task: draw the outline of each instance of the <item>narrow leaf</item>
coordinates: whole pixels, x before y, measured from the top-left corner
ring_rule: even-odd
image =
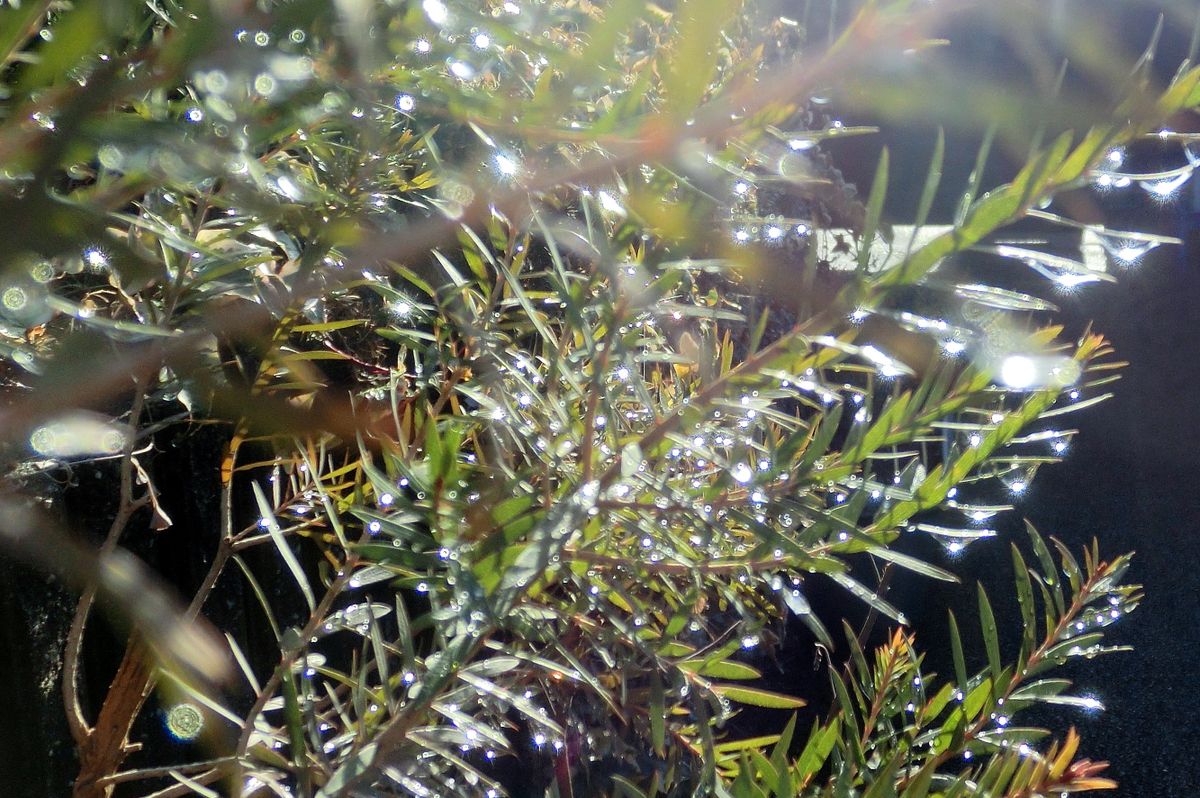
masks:
[[[802,699],[756,688],[751,688],[729,684],[711,684],[712,690],[718,694],[730,700],[749,705],[775,709],[792,709],[805,706],[807,702]]]
[[[291,573],[304,597],[310,611],[315,610],[316,603],[313,592],[303,569],[283,534],[272,510],[261,488],[257,482],[252,482],[252,486],[262,519],[285,564]]]
[[[889,149],[885,146],[882,151],[876,170],[866,209],[866,213],[859,252],[858,272],[863,273],[867,271],[872,246],[879,223],[887,191],[889,166]]]

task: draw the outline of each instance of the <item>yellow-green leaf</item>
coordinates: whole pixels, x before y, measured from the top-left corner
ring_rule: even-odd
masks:
[[[776,709],[791,709],[805,706],[807,702],[802,699],[756,688],[750,688],[727,684],[712,684],[712,690],[718,694],[730,700],[747,705]]]

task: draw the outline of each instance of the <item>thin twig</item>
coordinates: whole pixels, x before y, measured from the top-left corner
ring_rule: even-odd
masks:
[[[167,766],[145,768],[118,772],[98,780],[97,784],[104,786],[127,782],[167,776],[173,771],[183,773],[191,771],[212,769],[216,770],[220,769],[227,770],[237,762],[236,756],[220,758]]]
[[[193,787],[180,783],[145,796],[145,798],[180,798],[184,796],[194,796],[196,793]],[[191,783],[206,785],[218,780],[224,773],[224,769],[214,769],[190,778]]]

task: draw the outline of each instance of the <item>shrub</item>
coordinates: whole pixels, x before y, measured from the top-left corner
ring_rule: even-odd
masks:
[[[1020,645],[1005,651],[988,596],[979,589],[980,669],[950,615],[952,674],[933,674],[888,586],[900,571],[953,583],[944,554],[995,534],[984,523],[1066,446],[1055,417],[1093,404],[1116,364],[1099,334],[1065,340],[1045,300],[949,264],[969,251],[1027,266],[1061,288],[1112,278],[1093,263],[996,239],[1023,218],[1082,232],[1117,255],[1168,241],[1074,222],[1045,208],[1054,196],[1098,180],[1167,185],[1192,169],[1142,175],[1118,171],[1119,152],[1200,101],[1200,70],[1183,68],[1163,91],[1151,90],[1146,56],[1104,106],[1008,90],[994,104],[954,99],[980,85],[936,71],[938,37],[963,4],[807,2],[795,18],[725,0],[589,3],[29,2],[0,9],[5,98],[0,129],[5,244],[2,335],[8,475],[4,530],[12,552],[76,579],[83,595],[64,647],[64,699],[81,766],[75,794],[214,794],[361,795],[1031,796],[1110,788],[1101,764],[1077,757],[1080,738],[1017,725],[1018,714],[1037,702],[1090,707],[1053,668],[1103,651],[1102,628],[1137,605],[1139,590],[1120,581],[1130,560],[1048,543],[1034,529],[1012,552]],[[838,139],[872,132],[827,116],[854,101],[884,117],[993,123],[966,188],[941,186],[945,145],[939,132],[909,227],[892,228],[883,210],[895,169],[885,149],[863,200],[827,157]],[[154,487],[170,477],[164,435],[222,429],[222,461],[186,478],[220,523],[213,541],[193,540],[208,569],[181,606],[132,554],[181,519]],[[53,497],[46,479],[95,462],[113,466],[115,514],[98,552],[75,541],[33,500]],[[98,594],[135,630],[96,719],[79,696],[84,630]],[[824,651],[822,684],[765,684],[766,654],[788,628]],[[160,749],[151,765],[122,770],[150,686],[191,759]],[[991,142],[1025,145],[1031,155],[1009,183],[983,191]],[[728,723],[741,711],[804,709],[805,727],[763,711],[760,730]],[[962,192],[952,224],[931,227],[930,211],[948,190]],[[994,29],[1024,35],[1040,11],[1025,17],[981,13]],[[211,605],[243,593],[253,599],[224,622]],[[1110,66],[1083,58],[1076,69],[1116,87]]]

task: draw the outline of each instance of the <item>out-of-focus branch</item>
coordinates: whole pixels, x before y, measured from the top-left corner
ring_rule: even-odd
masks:
[[[188,621],[179,602],[159,579],[135,557],[117,547],[106,553],[83,545],[59,528],[53,520],[19,497],[7,496],[0,499],[0,538],[5,554],[37,568],[57,575],[70,584],[82,588],[94,579],[97,586],[97,597],[106,601],[126,624],[138,629],[142,638],[164,664],[180,668],[191,676],[209,683],[220,683],[231,671],[220,635],[203,621]]]

